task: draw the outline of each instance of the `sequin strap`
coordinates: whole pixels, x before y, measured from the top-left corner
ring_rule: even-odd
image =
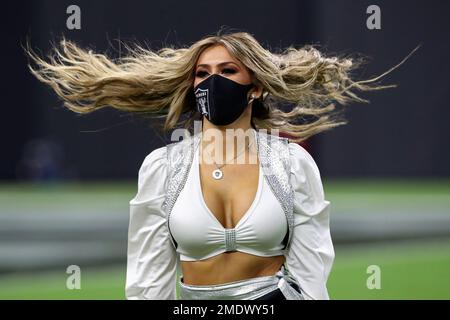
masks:
[[[186,182],[191,165],[192,165],[195,147],[200,140],[200,134],[195,134],[197,135],[185,137],[182,141],[172,143],[167,145],[167,161],[168,171],[166,196],[162,205],[162,208],[166,214],[166,225],[170,235],[170,239],[174,247],[177,248],[177,245],[170,231],[169,220],[172,209],[176,201]]]
[[[280,203],[286,216],[288,224],[288,240],[284,249],[286,253],[289,247],[292,237],[294,220],[293,211],[293,189],[290,183],[290,161],[288,144],[288,140],[289,139],[259,132],[258,133],[258,150],[261,163],[266,179],[274,194]]]

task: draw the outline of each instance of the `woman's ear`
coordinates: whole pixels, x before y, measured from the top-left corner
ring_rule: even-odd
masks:
[[[255,77],[253,75],[252,79],[254,86],[251,90],[251,95],[255,95],[255,99],[259,99],[262,95],[263,87]]]

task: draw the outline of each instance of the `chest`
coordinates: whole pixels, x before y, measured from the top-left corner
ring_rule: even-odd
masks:
[[[210,212],[224,228],[234,228],[250,209],[256,198],[262,182],[261,179],[264,179],[259,163],[255,164],[240,164],[228,165],[222,168],[223,175],[222,179],[217,180],[212,177],[212,172],[217,168],[212,165],[202,164],[198,166],[198,183],[200,187],[200,195],[205,205]]]
[[[206,175],[210,175],[211,171],[198,165],[195,152],[201,137],[197,135],[186,143],[176,143],[168,145],[168,152],[169,174],[167,194],[162,207],[167,214],[166,224],[170,232],[190,235],[185,237],[187,242],[194,242],[195,236],[207,236],[210,242],[212,238],[218,243],[223,241],[224,228],[230,229],[234,227],[241,232],[240,238],[244,239],[254,238],[256,242],[261,242],[261,235],[269,235],[273,226],[287,220],[289,232],[288,244],[292,235],[293,219],[293,202],[292,191],[289,184],[288,149],[287,141],[280,139],[271,140],[270,145],[265,134],[257,134],[259,170],[262,183],[261,192],[254,200],[253,210],[248,210],[243,214],[253,197],[247,195],[255,192],[255,181],[256,165],[252,168],[241,165],[240,169],[232,168],[230,178],[219,186],[213,185],[212,176],[210,181],[206,181]],[[278,214],[273,214],[281,209],[286,217],[276,223],[271,220],[280,218]],[[174,238],[170,236],[173,246],[178,248]],[[198,172],[198,181],[193,176],[194,172]],[[251,211],[259,213],[251,218]],[[205,177],[201,182],[200,173]],[[201,186],[204,193],[199,192]]]
[[[241,165],[229,170],[223,170],[223,179],[219,181],[212,178],[212,172],[215,168],[197,166],[195,159],[182,191],[177,198],[168,222],[177,250],[181,254],[180,258],[185,261],[192,261],[211,257],[222,252],[233,251],[239,251],[264,256],[279,255],[285,244],[284,240],[287,234],[288,223],[282,207],[270,188],[260,167],[255,165],[245,168]],[[201,171],[205,175],[201,179]]]

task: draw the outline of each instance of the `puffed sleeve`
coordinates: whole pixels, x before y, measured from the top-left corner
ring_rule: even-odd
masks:
[[[138,178],[138,190],[136,195],[130,202],[130,211],[128,235],[127,262],[126,282],[125,289],[127,300],[176,300],[177,256],[175,249],[170,240],[170,235],[166,225],[166,216],[161,207],[164,201],[167,184],[167,174],[166,147],[161,147],[151,152],[144,160],[140,168]]]
[[[302,147],[296,143],[289,143],[289,150],[291,163],[290,180],[294,190],[294,224],[291,244],[286,255],[287,268],[298,281],[303,291],[303,295],[306,300],[325,300],[329,299],[326,283],[333,264],[335,254],[329,227],[330,202],[325,200],[323,187],[319,170],[312,156]]]

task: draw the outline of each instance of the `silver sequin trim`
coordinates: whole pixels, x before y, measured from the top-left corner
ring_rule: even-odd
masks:
[[[236,249],[236,233],[234,228],[232,229],[225,229],[225,241],[226,251],[235,251]]]
[[[267,134],[258,132],[258,150],[262,167],[264,171],[266,180],[271,188],[273,193],[279,201],[285,213],[288,224],[288,241],[284,249],[287,253],[292,236],[294,220],[293,211],[293,189],[290,183],[290,162],[288,144],[288,139]]]
[[[287,300],[304,300],[304,296],[289,284],[294,283],[298,284],[286,269],[282,266],[280,270],[276,274],[268,276],[264,276],[241,280],[221,284],[209,285],[195,285],[185,284],[180,280],[180,300],[254,300],[279,288]],[[300,286],[299,287],[301,292],[303,292]]]
[[[166,225],[170,234],[170,239],[174,248],[177,248],[170,230],[169,223],[170,214],[175,203],[186,182],[193,160],[194,152],[195,147],[200,140],[200,134],[196,134],[193,138],[188,136],[179,142],[174,142],[167,145],[168,176],[168,184],[166,187],[166,196],[161,208],[166,212]]]

